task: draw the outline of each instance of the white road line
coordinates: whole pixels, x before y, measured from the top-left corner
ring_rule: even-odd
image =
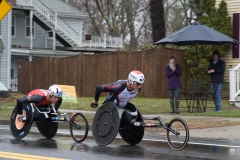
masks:
[[[227,145],[215,144],[202,143],[188,142],[188,144],[195,144],[200,145],[213,146],[227,147],[234,148],[240,148],[240,146]]]
[[[207,146],[218,146],[223,147],[236,148],[240,148],[240,146],[228,145],[215,144],[203,143],[192,142],[188,142],[188,144],[204,145]],[[159,140],[147,139],[143,139],[141,140],[150,141],[163,142],[167,142],[167,140]]]

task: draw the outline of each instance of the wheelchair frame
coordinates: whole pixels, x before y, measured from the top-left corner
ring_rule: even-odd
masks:
[[[136,106],[131,103],[128,103],[125,109],[117,106],[112,102],[108,102],[103,104],[97,111],[94,117],[92,126],[93,132],[93,136],[97,144],[102,146],[107,145],[113,141],[116,136],[118,132],[124,141],[131,145],[138,144],[142,139],[144,135],[144,128],[149,127],[162,128],[166,130],[166,135],[168,143],[172,149],[177,150],[181,150],[187,145],[189,138],[189,129],[185,121],[178,117],[173,118],[169,123],[165,123],[159,116],[151,118],[144,118],[139,110]],[[149,120],[158,121],[158,123],[145,123],[144,120]],[[137,112],[138,114],[133,116],[130,112]],[[127,106],[132,106],[129,108]]]
[[[34,120],[39,131],[46,139],[50,139],[54,137],[56,135],[58,127],[58,123],[69,123],[70,127],[70,132],[72,139],[78,143],[83,142],[86,138],[88,133],[89,125],[88,127],[88,122],[85,116],[81,113],[76,113],[70,118],[66,113],[62,114],[58,113],[53,106],[43,107],[37,107],[32,103],[25,103],[27,104],[23,104],[22,109],[24,113],[26,113],[27,118],[26,122],[20,122],[17,118],[17,108],[15,107],[12,112],[10,119],[10,128],[12,136],[16,139],[21,139],[25,137],[28,133],[32,126]]]

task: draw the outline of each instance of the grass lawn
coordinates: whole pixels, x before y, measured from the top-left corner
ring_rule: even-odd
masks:
[[[170,108],[169,99],[146,98],[141,98],[135,97],[131,102],[137,106],[143,115],[144,114],[169,114]],[[189,113],[187,109],[188,108],[179,108],[180,112],[179,116],[180,115],[189,116],[209,116],[236,117],[240,117],[240,108],[234,107],[236,106],[229,104],[230,103],[226,100],[222,100],[222,107],[223,105],[222,112],[215,113],[217,112],[212,112],[214,108],[209,108],[208,107],[206,112],[196,112],[196,108],[193,113]],[[67,103],[63,103],[60,108],[63,109],[86,110],[87,111],[96,111],[96,109],[90,107],[90,103],[92,102],[93,98],[94,97],[78,97],[78,103],[72,103],[74,104]],[[4,98],[0,99],[0,105],[1,117],[2,117],[7,114],[2,112],[6,112],[10,113],[9,108],[7,107],[11,106],[12,107],[16,105],[16,98],[19,97],[24,96],[21,94],[15,93],[14,92],[10,98]],[[186,102],[184,100],[180,101],[180,107],[185,106],[186,106]],[[99,106],[102,104],[105,99],[105,97],[101,97],[99,101]],[[214,106],[213,101],[209,101],[207,106]]]
[[[134,98],[131,102],[137,106],[143,115],[144,114],[169,114],[170,110],[170,108],[169,99],[165,99],[147,98]],[[180,112],[179,116],[180,115],[189,116],[208,116],[229,117],[240,117],[240,108],[234,107],[236,106],[229,104],[228,100],[222,100],[222,104],[223,108],[222,107],[222,112],[213,112],[214,108],[207,107],[207,108],[206,112],[196,112],[195,108],[193,113],[189,113],[187,109],[188,108],[179,108]],[[67,109],[71,109],[71,108],[79,110],[85,110],[96,111],[96,109],[91,108],[90,105],[93,99],[92,97],[79,97],[78,99],[78,103],[76,104],[65,104],[64,102],[61,108]],[[186,102],[184,101],[180,101],[180,107],[182,106],[186,106]],[[99,102],[99,106],[106,99],[104,98],[100,98]],[[213,101],[209,101],[207,106],[214,106],[214,105]]]

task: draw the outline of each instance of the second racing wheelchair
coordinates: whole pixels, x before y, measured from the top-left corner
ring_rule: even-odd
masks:
[[[69,117],[66,113],[62,114],[61,114],[55,110],[55,108],[51,105],[44,107],[37,107],[32,103],[25,103],[22,107],[23,113],[26,117],[27,118],[25,122],[22,122],[18,120],[17,112],[17,108],[15,107],[12,112],[10,119],[10,128],[12,136],[16,139],[21,139],[25,137],[28,133],[31,128],[34,121],[35,121],[38,131],[47,139],[51,139],[56,135],[58,128],[58,123],[69,123],[70,125],[70,132],[71,136],[75,142],[79,143],[84,141],[86,138],[88,134],[88,128],[89,130],[88,122],[85,116],[81,113],[76,113],[71,117]]]
[[[166,130],[166,135],[168,144],[170,145],[172,149],[177,150],[181,150],[187,145],[189,138],[189,129],[187,123],[183,119],[178,117],[174,118],[167,123],[166,123],[159,117],[148,118],[144,118],[136,106],[129,102],[126,107],[122,108],[118,106],[111,102],[107,102],[102,105],[97,111],[94,118],[92,125],[92,133],[95,140],[98,145],[107,145],[113,141],[118,133],[119,133],[123,140],[129,144],[132,145],[138,144],[142,139],[144,135],[144,127],[151,127],[162,128]],[[158,123],[145,123],[144,120],[149,120],[158,121]]]

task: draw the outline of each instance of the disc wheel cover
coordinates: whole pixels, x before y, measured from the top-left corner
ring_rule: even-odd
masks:
[[[16,105],[12,112],[10,119],[10,129],[12,136],[16,139],[21,139],[25,137],[28,133],[31,128],[33,121],[33,114],[32,107],[30,103],[26,103],[22,105],[23,114],[26,115],[26,119],[27,118],[25,122],[20,122],[18,119],[17,109]]]
[[[93,126],[92,130],[93,132],[93,136],[98,145],[106,145],[112,142],[115,138],[118,132],[118,131],[120,124],[120,120],[118,110],[116,106],[112,103],[106,103],[100,107],[95,114],[92,126]]]

